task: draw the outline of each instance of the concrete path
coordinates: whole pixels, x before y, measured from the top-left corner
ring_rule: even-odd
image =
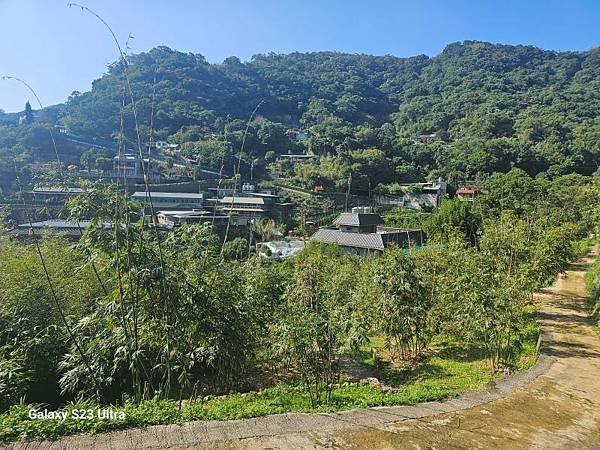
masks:
[[[466,448],[489,449],[553,448],[576,449],[600,448],[600,339],[587,319],[583,275],[591,259],[586,257],[569,269],[567,278],[558,280],[552,287],[537,295],[537,300],[542,304],[543,343],[539,362],[533,369],[497,382],[484,391],[472,392],[444,402],[433,402],[412,406],[360,409],[332,414],[285,414],[252,419],[221,422],[215,421],[193,422],[183,425],[156,426],[90,436],[74,436],[55,442],[16,443],[7,447],[13,449],[101,449],[160,448],[194,449],[199,448],[243,449],[266,448],[296,449],[345,448],[394,449],[453,449]]]

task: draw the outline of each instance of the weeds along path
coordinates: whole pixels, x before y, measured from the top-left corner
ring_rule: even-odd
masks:
[[[289,449],[343,448],[395,449],[414,448],[455,449],[466,448],[489,449],[559,448],[568,449],[600,448],[600,338],[587,318],[584,273],[599,248],[595,248],[591,254],[572,265],[566,278],[559,278],[553,286],[536,295],[541,305],[542,343],[540,359],[537,365],[528,371],[497,382],[484,391],[471,392],[451,400],[408,406],[360,409],[331,414],[285,414],[252,419],[221,422],[215,421],[193,422],[183,425],[156,426],[90,436],[72,436],[56,442],[14,443],[9,448],[93,449],[166,448],[190,449],[203,448],[243,449],[266,448]]]

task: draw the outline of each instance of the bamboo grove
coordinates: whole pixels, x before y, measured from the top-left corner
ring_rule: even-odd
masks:
[[[93,211],[97,218],[76,246],[58,237],[43,237],[39,243],[54,290],[67,321],[61,322],[33,245],[14,242],[4,235],[1,239],[0,284],[0,406],[4,409],[20,401],[58,404],[77,399],[91,399],[106,404],[157,398],[188,399],[215,393],[251,389],[247,380],[258,374],[268,374],[271,382],[299,382],[315,404],[326,403],[340,378],[339,357],[374,336],[383,336],[393,360],[415,365],[427,358],[431,342],[443,334],[484,348],[490,371],[510,369],[521,341],[522,326],[535,290],[550,283],[577,253],[576,244],[598,225],[598,178],[580,177],[576,180],[530,180],[541,195],[526,198],[524,189],[504,196],[500,210],[493,195],[470,206],[450,199],[425,225],[430,237],[430,246],[416,250],[391,249],[376,259],[348,256],[334,246],[309,245],[301,255],[284,262],[265,261],[254,255],[233,260],[222,256],[222,241],[205,226],[189,225],[170,233],[154,234],[139,214],[140,206],[128,201],[117,186],[97,187],[90,196],[79,196],[69,203],[74,220]],[[561,198],[567,189],[576,214],[565,216]],[[475,223],[475,238],[464,231]],[[507,186],[514,173],[502,175]]]

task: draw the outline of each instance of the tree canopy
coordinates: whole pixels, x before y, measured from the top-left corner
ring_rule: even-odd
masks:
[[[148,135],[152,112],[155,137],[182,144],[185,152],[207,164],[218,165],[223,155],[232,162],[241,144],[247,118],[262,100],[248,133],[242,171],[248,171],[252,161],[260,172],[278,154],[308,150],[320,155],[329,154],[339,163],[364,176],[354,178],[363,185],[369,177],[377,184],[444,176],[450,179],[472,179],[483,173],[506,172],[515,166],[533,175],[544,172],[554,177],[574,172],[588,175],[597,170],[600,157],[599,134],[600,49],[596,48],[583,52],[556,52],[523,45],[514,46],[468,41],[448,45],[439,55],[404,58],[328,52],[255,55],[248,63],[232,57],[213,65],[197,54],[179,52],[163,46],[130,57],[128,70],[143,135]],[[15,149],[22,153],[36,151],[23,132],[14,132],[15,128],[29,129],[57,121],[73,134],[110,140],[119,127],[124,91],[123,62],[115,62],[87,93],[74,92],[66,103],[37,112],[35,124],[14,125],[19,121],[14,115],[0,114],[0,157]],[[284,135],[287,128],[307,128],[308,140],[294,143]],[[134,140],[132,104],[124,105],[125,134]],[[420,134],[435,134],[442,142],[417,142]]]

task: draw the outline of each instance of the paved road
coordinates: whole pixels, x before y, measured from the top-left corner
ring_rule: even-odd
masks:
[[[585,305],[584,272],[591,259],[585,258],[570,268],[567,278],[558,280],[553,286],[536,297],[542,306],[543,342],[540,362],[530,371],[499,381],[485,391],[469,393],[455,399],[412,406],[362,409],[332,414],[287,414],[246,420],[194,422],[184,425],[157,426],[139,430],[127,430],[95,436],[73,436],[54,443],[44,442],[12,445],[13,449],[36,448],[95,448],[99,449],[160,448],[194,449],[199,448],[243,449],[265,448],[278,449],[364,448],[373,449],[505,449],[548,448],[579,449],[600,448],[600,340],[588,320]]]

